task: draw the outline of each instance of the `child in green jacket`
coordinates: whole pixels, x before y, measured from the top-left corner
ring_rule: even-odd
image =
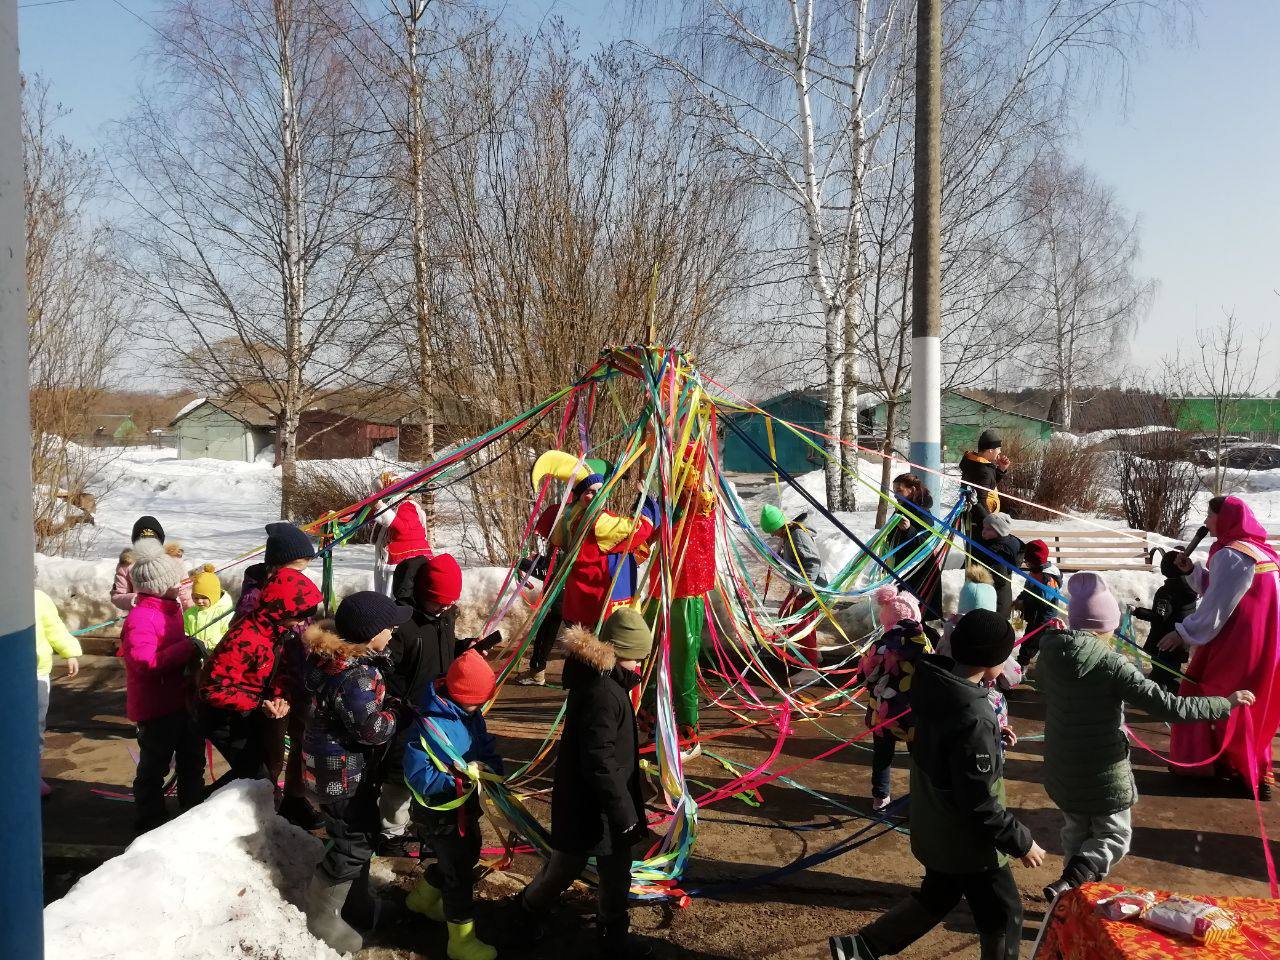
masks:
[[[35,631],[37,655],[38,728],[41,750],[43,746],[50,690],[53,659],[54,653],[67,660],[67,677],[75,677],[79,671],[78,659],[82,654],[81,646],[65,625],[54,602],[46,593],[37,589],[34,593]],[[40,793],[42,798],[50,795],[52,789],[48,783],[40,779]]]
[[[224,590],[212,564],[206,564],[193,576],[191,585],[192,605],[183,610],[184,627],[187,634],[195,639],[206,653],[211,652],[228,632],[234,607],[230,597]]]
[[[1228,697],[1178,697],[1167,692],[1104,642],[1120,626],[1120,607],[1099,573],[1081,571],[1069,579],[1068,631],[1053,631],[1043,638],[1034,673],[1036,684],[1046,699],[1044,783],[1048,794],[1063,814],[1062,844],[1066,861],[1062,877],[1042,891],[1047,901],[1080,884],[1103,879],[1129,850],[1132,833],[1131,809],[1138,799],[1123,725],[1125,704],[1142,708],[1152,719],[1170,722],[1207,721],[1226,718],[1235,706],[1254,703],[1253,693],[1240,690]]]

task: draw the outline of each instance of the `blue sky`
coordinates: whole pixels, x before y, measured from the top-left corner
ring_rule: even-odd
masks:
[[[1199,18],[1194,42],[1170,46],[1153,38],[1143,59],[1134,65],[1126,104],[1108,93],[1080,111],[1080,138],[1075,151],[1143,222],[1142,270],[1161,284],[1150,317],[1135,335],[1134,361],[1145,365],[1172,351],[1178,340],[1191,344],[1195,326],[1215,324],[1224,309],[1234,309],[1245,324],[1267,335],[1263,344],[1272,366],[1280,355],[1280,111],[1280,3],[1275,0],[1209,0]],[[150,31],[142,21],[154,18],[153,0],[78,0],[35,6],[40,0],[19,0],[22,67],[51,81],[54,96],[72,111],[62,129],[87,147],[98,144],[104,124],[126,114]],[[515,4],[532,25],[551,9],[594,36],[605,33],[617,3],[548,2]]]

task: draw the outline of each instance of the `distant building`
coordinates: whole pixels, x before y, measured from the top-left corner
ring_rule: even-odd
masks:
[[[117,446],[145,442],[146,438],[142,431],[137,427],[130,414],[89,414],[81,437],[97,446]]]
[[[1030,441],[1047,443],[1059,426],[1051,421],[1013,410],[965,391],[947,390],[943,392],[941,405],[943,462],[957,462],[964,452],[975,448],[979,435],[984,429],[993,428],[1006,434],[1017,434]],[[908,392],[898,403],[895,432],[899,440],[904,441],[910,434],[910,396]],[[872,409],[873,433],[882,438],[885,431],[887,416],[887,404],[881,401]],[[896,444],[905,453],[905,442]]]
[[[1192,396],[1171,399],[1169,403],[1175,412],[1177,428],[1190,432],[1216,434],[1219,428],[1219,419],[1225,420],[1220,426],[1224,433],[1248,436],[1257,439],[1271,438],[1280,434],[1280,397],[1243,397],[1219,400],[1212,397]]]
[[[177,455],[179,459],[206,458],[251,463],[274,442],[275,418],[265,407],[251,401],[210,398],[198,398],[179,411],[170,425],[176,435]]]

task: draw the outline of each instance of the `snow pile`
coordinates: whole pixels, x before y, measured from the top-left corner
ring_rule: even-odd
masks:
[[[1066,432],[1056,432],[1051,435],[1051,440],[1068,442],[1074,446],[1090,447],[1099,445],[1123,438],[1129,438],[1162,433],[1179,433],[1179,428],[1159,425],[1146,425],[1148,426],[1100,430],[1082,434]]]
[[[337,960],[339,955],[309,934],[301,908],[311,873],[322,855],[323,843],[274,814],[271,785],[265,781],[241,781],[224,788],[200,806],[138,839],[124,852],[80,880],[64,897],[44,910],[45,955],[63,960],[225,960],[230,957],[268,960]]]

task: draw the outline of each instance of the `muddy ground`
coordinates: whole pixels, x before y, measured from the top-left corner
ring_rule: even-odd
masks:
[[[867,825],[867,820],[777,783],[762,788],[763,805],[756,808],[734,798],[700,811],[697,846],[684,883],[685,889],[730,885],[694,899],[686,909],[641,904],[633,909],[633,929],[653,943],[657,957],[714,960],[721,958],[826,958],[826,937],[858,928],[911,889],[921,875],[905,835],[892,831],[855,851],[767,885],[734,885],[827,847]],[[115,658],[87,657],[79,678],[54,683],[43,769],[56,791],[44,806],[47,901],[61,896],[79,876],[131,841],[132,806],[94,791],[128,792],[134,769],[132,727],[124,718],[123,669]],[[1153,757],[1137,750],[1133,762],[1142,799],[1135,813],[1134,850],[1113,875],[1117,882],[1188,892],[1267,896],[1266,874],[1253,802],[1173,779]],[[1059,818],[1040,785],[1042,704],[1033,689],[1015,690],[1010,697],[1015,729],[1025,739],[1008,755],[1007,772],[1010,802],[1052,857],[1039,871],[1014,867],[1026,908],[1026,955],[1044,914],[1038,891],[1060,869]],[[506,756],[518,760],[533,755],[560,703],[560,689],[509,686],[489,720]],[[855,743],[826,760],[808,763],[793,775],[797,781],[858,812],[869,811],[869,751]],[[590,896],[580,889],[567,896],[551,936],[540,945],[505,948],[502,956],[565,959],[588,955]],[[805,761],[864,730],[857,714],[798,726],[785,745],[776,770]],[[360,956],[374,960],[444,957],[443,932],[424,923],[397,927]],[[977,955],[972,929],[963,905],[934,933],[900,956],[917,960]],[[520,857],[508,873],[488,875],[482,883],[481,927],[502,925],[501,902],[537,868],[533,857]],[[760,728],[715,738],[707,748],[729,759],[756,766],[771,749],[776,732]],[[727,782],[729,775],[717,761],[705,756],[690,763],[687,775],[711,786]],[[1129,719],[1143,740],[1157,749],[1167,748],[1167,728],[1136,714]],[[743,726],[726,712],[712,709],[703,721],[709,735]],[[413,881],[414,862],[387,861],[405,888]],[[895,793],[906,792],[905,758],[900,754],[894,775]],[[1264,807],[1268,833],[1280,836],[1275,804]],[[535,798],[530,807],[545,819],[547,806]]]

